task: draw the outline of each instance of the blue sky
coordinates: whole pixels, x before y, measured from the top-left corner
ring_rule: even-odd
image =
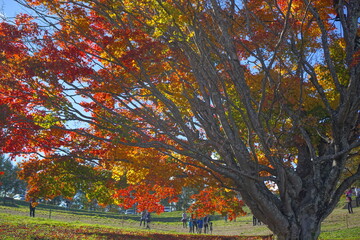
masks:
[[[0,11],[1,15],[5,15],[5,17],[9,18],[14,17],[17,13],[26,12],[26,10],[20,5],[13,0],[0,0]]]

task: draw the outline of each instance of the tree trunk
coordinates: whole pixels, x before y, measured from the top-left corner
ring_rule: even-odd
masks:
[[[311,214],[306,215],[305,213],[298,222],[292,222],[292,224],[288,230],[288,232],[280,233],[276,233],[275,231],[275,236],[276,234],[278,240],[292,240],[296,239],[307,240],[315,240],[319,237],[321,224],[317,221],[316,220],[316,216],[311,216]]]
[[[301,211],[294,213],[297,215],[291,215],[285,216],[286,214],[282,217],[286,217],[288,223],[280,226],[274,217],[276,214],[274,216],[266,217],[262,216],[258,217],[260,221],[264,222],[269,228],[276,236],[280,240],[295,240],[293,239],[302,240],[313,240],[318,239],[320,233],[321,223],[317,215],[317,213],[312,211],[305,212]]]
[[[265,185],[259,182],[251,180],[244,183],[238,186],[238,190],[240,191],[244,201],[251,210],[255,217],[267,225],[270,230],[277,236],[277,239],[285,240],[300,239],[309,240],[318,238],[320,233],[321,221],[326,218],[335,206],[334,202],[330,203],[325,197],[325,188],[318,188],[309,178],[298,181],[297,172],[287,172],[279,175],[284,175],[283,178],[288,184],[284,189],[279,185],[280,195],[278,196],[268,190]]]

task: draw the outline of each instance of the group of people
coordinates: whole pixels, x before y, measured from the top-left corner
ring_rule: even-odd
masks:
[[[140,228],[142,225],[148,229],[150,229],[151,216],[150,212],[149,212],[146,210],[145,210],[141,213],[140,222]]]
[[[262,222],[254,216],[253,217],[253,226],[260,225],[262,225]]]
[[[357,188],[353,187],[349,189],[345,192],[347,207],[349,213],[353,213],[353,196],[355,199],[356,207],[359,207],[360,203],[360,189],[358,186]]]
[[[189,227],[189,232],[192,233],[196,233],[201,234],[204,228],[204,233],[212,233],[213,227],[212,228],[212,223],[209,215],[206,216],[202,218],[196,218],[194,214],[193,213],[189,219],[188,220],[187,215],[185,212],[182,214],[182,218],[181,220],[183,224],[183,228],[185,228]]]

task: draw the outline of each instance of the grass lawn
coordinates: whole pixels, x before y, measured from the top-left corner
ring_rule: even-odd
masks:
[[[35,240],[66,239],[145,239],[163,240],[180,239],[215,239],[219,240],[256,239],[264,239],[264,237],[272,234],[265,225],[256,226],[252,226],[252,215],[248,215],[243,217],[238,218],[236,222],[226,222],[219,216],[213,216],[213,223],[214,229],[213,234],[189,234],[187,229],[183,228],[180,220],[181,216],[181,212],[169,212],[158,215],[154,214],[152,216],[151,230],[145,229],[139,226],[139,215],[125,215],[117,213],[110,213],[79,210],[67,210],[62,208],[49,205],[41,204],[36,208],[36,218],[30,218],[29,215],[28,203],[21,201],[15,201],[15,205],[0,205],[0,239],[31,239]],[[348,214],[346,209],[338,207],[323,223],[320,239],[360,239],[360,208],[354,208],[354,214]]]

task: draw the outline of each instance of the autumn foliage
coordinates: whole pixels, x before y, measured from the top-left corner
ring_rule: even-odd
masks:
[[[190,210],[202,215],[215,212],[228,213],[233,218],[242,214],[243,200],[254,214],[285,240],[293,236],[318,236],[321,222],[333,209],[345,189],[360,178],[359,158],[354,158],[359,148],[359,109],[360,99],[359,33],[355,23],[358,19],[360,6],[357,0],[340,1],[334,5],[333,0],[222,1],[142,0],[138,1],[84,0],[20,0],[36,12],[35,16],[19,14],[13,22],[7,21],[0,23],[0,50],[2,83],[0,87],[0,145],[2,152],[25,157],[20,176],[29,183],[28,196],[50,198],[61,195],[70,199],[79,189],[103,205],[115,203],[127,209],[137,203],[138,210],[163,211],[161,201],[174,202],[184,187],[196,188],[200,193],[194,197],[198,200]],[[354,169],[351,175],[344,174],[345,166]]]
[[[233,220],[237,217],[246,214],[242,208],[244,206],[244,202],[237,196],[235,192],[230,190],[218,188],[209,187],[201,190],[199,194],[196,194],[191,197],[196,200],[194,204],[190,206],[189,212],[194,212],[196,217],[204,217],[207,215],[211,215],[215,213],[219,213],[223,216],[228,218],[229,220]]]

